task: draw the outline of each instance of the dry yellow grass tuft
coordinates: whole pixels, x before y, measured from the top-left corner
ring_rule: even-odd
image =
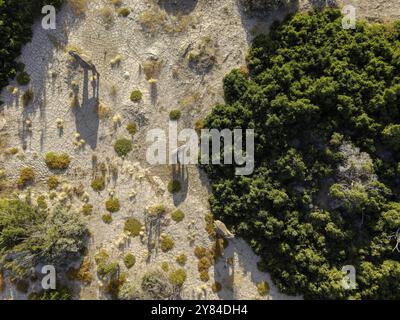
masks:
[[[88,2],[87,0],[68,0],[68,3],[75,15],[80,16],[84,14],[85,14],[86,10],[87,10]]]

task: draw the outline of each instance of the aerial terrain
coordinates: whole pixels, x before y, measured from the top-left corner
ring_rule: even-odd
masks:
[[[236,299],[241,300],[334,299],[400,299],[400,259],[400,145],[400,0],[292,1],[203,0],[70,0],[40,1],[35,5],[0,0],[0,20],[8,22],[0,27],[8,47],[2,51],[0,123],[0,299],[96,299]],[[180,130],[252,128],[255,132],[255,172],[248,176],[236,176],[230,165],[149,164],[146,157],[149,146],[148,131],[158,128],[168,133],[172,122]],[[47,291],[42,288],[42,267],[50,264],[56,268],[57,289]],[[342,286],[342,266],[353,265],[357,271],[357,288],[351,291]],[[356,8],[357,28],[350,30],[343,29],[341,8],[348,4]],[[56,29],[43,29],[41,7],[51,3],[56,9]],[[217,227],[220,221],[234,235],[226,238]],[[31,16],[25,27],[16,27],[25,15]]]

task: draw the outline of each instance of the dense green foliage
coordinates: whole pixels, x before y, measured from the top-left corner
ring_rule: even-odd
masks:
[[[133,147],[131,140],[124,138],[122,138],[117,140],[114,146],[114,149],[118,156],[123,157],[130,153],[132,151]]]
[[[399,191],[400,155],[399,151],[400,133],[400,22],[389,25],[367,25],[360,22],[355,30],[342,29],[340,12],[335,9],[321,12],[295,14],[279,25],[275,24],[269,35],[256,37],[248,57],[248,71],[233,70],[224,80],[226,105],[218,105],[206,121],[207,128],[253,128],[255,132],[255,172],[250,176],[235,176],[233,166],[205,166],[211,180],[213,193],[210,202],[215,217],[227,223],[237,235],[247,239],[251,246],[262,258],[259,268],[269,271],[280,290],[292,294],[304,294],[305,298],[400,299],[400,253],[394,249],[396,245],[395,233],[400,227],[400,206]],[[341,270],[344,265],[354,265],[357,273],[357,290],[345,290],[341,283],[343,276]]]
[[[19,200],[5,199],[0,199],[0,264],[12,271],[19,276],[24,276],[29,272],[30,268],[34,267],[40,262],[52,263],[56,265],[65,261],[66,258],[79,256],[84,247],[88,232],[84,224],[76,214],[70,213],[61,208],[55,208],[49,212],[36,208],[29,204]]]
[[[20,54],[21,49],[24,44],[30,41],[32,34],[31,27],[35,19],[41,15],[41,10],[44,5],[53,5],[56,7],[60,7],[64,0],[39,0],[35,1],[29,0],[4,0],[0,2],[0,43],[2,44],[0,50],[0,60],[2,61],[2,65],[0,75],[0,89],[8,84],[9,79],[14,78],[21,69],[20,65],[15,60]],[[25,74],[18,78],[23,84],[27,84],[29,77]]]

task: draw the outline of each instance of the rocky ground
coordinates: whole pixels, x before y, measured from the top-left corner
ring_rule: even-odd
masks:
[[[67,5],[57,14],[57,30],[43,30],[39,22],[35,25],[32,42],[26,45],[20,57],[32,79],[30,85],[34,93],[34,101],[25,109],[21,103],[21,94],[28,89],[13,82],[9,85],[18,88],[18,92],[11,93],[5,88],[0,98],[7,103],[0,113],[0,129],[8,134],[8,148],[19,148],[15,155],[2,155],[2,162],[9,179],[16,180],[21,168],[27,166],[33,167],[37,177],[36,184],[32,189],[33,200],[40,194],[45,196],[49,203],[63,202],[73,210],[80,210],[85,202],[94,205],[93,213],[86,218],[91,232],[88,255],[91,261],[91,273],[95,275],[94,255],[104,247],[121,266],[123,257],[131,251],[136,257],[136,265],[128,272],[128,279],[135,279],[150,267],[166,262],[175,267],[177,254],[186,253],[188,260],[185,267],[188,276],[184,289],[184,298],[230,299],[293,299],[277,292],[268,274],[258,271],[256,264],[258,259],[242,239],[231,240],[221,260],[209,272],[211,279],[206,284],[200,280],[194,250],[196,246],[211,247],[213,243],[206,231],[205,215],[209,212],[208,200],[209,186],[205,175],[195,166],[186,166],[180,174],[184,189],[173,197],[166,189],[174,174],[171,166],[149,166],[146,160],[146,131],[156,128],[168,131],[169,111],[180,108],[183,117],[179,120],[179,129],[194,128],[197,121],[205,117],[216,103],[223,101],[222,79],[231,69],[244,66],[246,53],[253,37],[257,32],[266,31],[273,20],[282,18],[286,12],[278,12],[264,18],[252,18],[242,12],[234,0],[189,0],[184,7],[172,6],[161,8],[152,1],[124,0],[123,5],[132,11],[127,18],[116,15],[117,10],[108,0],[91,1],[84,15],[77,17]],[[131,216],[143,221],[145,209],[154,204],[164,204],[170,213],[178,208],[185,212],[185,219],[177,224],[168,217],[161,231],[175,239],[175,247],[167,253],[157,250],[149,255],[145,239],[125,237],[123,232],[124,222]],[[43,160],[43,155],[50,151],[68,153],[72,159],[69,169],[60,176],[63,182],[57,191],[56,198],[51,200],[46,181],[51,174]],[[373,21],[396,19],[400,13],[398,1],[377,1],[353,0],[361,16]],[[133,139],[135,148],[125,159],[118,158],[113,148],[116,139],[130,136],[125,128],[129,121],[137,122],[139,130]],[[76,299],[102,299],[101,283],[95,280],[88,285],[75,283]],[[100,76],[96,78],[73,61],[67,52],[73,47],[91,59]],[[102,215],[106,213],[105,202],[112,193],[120,200],[121,210],[113,215],[113,223],[107,224],[102,221]],[[89,185],[103,162],[107,170],[107,186],[105,191],[97,193]],[[268,297],[259,297],[257,286],[263,279],[269,282],[271,289]],[[8,286],[2,298],[24,298],[12,286]],[[136,89],[143,91],[143,100],[137,103],[130,101],[131,91]],[[200,63],[191,62],[190,53],[200,51],[205,59]],[[159,70],[149,77],[148,61],[158,61]],[[219,293],[212,293],[211,286],[216,280],[224,286]],[[310,8],[309,1],[301,1],[292,10]],[[78,102],[71,108],[71,94],[76,89],[78,93]],[[227,271],[225,260],[234,256],[234,268]],[[70,198],[74,188],[84,190]],[[63,130],[56,127],[59,120],[63,120]],[[157,78],[157,84],[150,84],[148,78]],[[227,278],[234,279],[234,285],[228,283]],[[98,114],[98,100],[101,107],[100,118]],[[75,141],[82,139],[80,147]]]

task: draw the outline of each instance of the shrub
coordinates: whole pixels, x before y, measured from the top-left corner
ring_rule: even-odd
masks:
[[[0,243],[0,259],[4,262],[3,267],[10,270],[17,275],[22,277],[26,277],[29,271],[41,261],[45,261],[57,267],[73,258],[78,257],[82,252],[85,246],[88,233],[86,226],[80,219],[79,215],[67,211],[60,207],[53,208],[50,212],[45,213],[20,200],[16,200],[0,199]]]
[[[268,282],[265,281],[261,281],[257,286],[258,294],[259,292],[260,296],[266,296],[269,292],[270,289],[269,286]]]
[[[71,161],[69,155],[67,154],[58,154],[54,152],[50,152],[46,154],[45,158],[45,162],[48,167],[49,168],[53,170],[64,170],[68,168]]]
[[[87,8],[87,0],[68,0],[68,3],[71,8],[76,15],[79,16],[84,14]]]
[[[172,220],[178,223],[182,221],[184,219],[185,215],[183,211],[179,209],[175,211],[171,214],[171,216]]]
[[[112,214],[104,214],[103,216],[102,214],[102,219],[104,223],[108,224],[112,223],[113,219],[111,215]]]
[[[32,89],[30,87],[29,89],[25,91],[25,92],[22,96],[22,103],[23,107],[27,107],[32,101],[34,97],[34,94]]]
[[[181,111],[177,109],[175,109],[171,111],[169,115],[170,120],[171,120],[175,121],[180,119],[181,115]]]
[[[105,7],[101,9],[100,9],[99,13],[101,18],[103,22],[103,23],[107,24],[111,24],[113,21],[114,20],[113,11],[110,7]]]
[[[82,213],[86,216],[91,215],[93,211],[93,205],[89,204],[84,204],[82,207]]]
[[[99,192],[104,190],[105,188],[105,180],[103,176],[98,176],[92,181],[91,185],[92,189]]]
[[[205,124],[205,120],[201,119],[199,120],[197,120],[195,124],[195,129],[198,134],[200,134],[202,129],[204,129]]]
[[[59,180],[57,176],[50,176],[47,181],[48,186],[50,190],[52,190],[56,189],[59,185]]]
[[[137,133],[137,127],[136,123],[132,122],[129,122],[126,128],[129,134],[133,136],[134,135]]]
[[[121,157],[125,156],[132,151],[133,147],[131,140],[130,140],[123,138],[118,140],[117,140],[114,146],[115,152]]]
[[[162,262],[161,267],[161,268],[164,272],[168,272],[170,268],[169,263],[167,262]]]
[[[146,78],[146,80],[156,80],[158,77],[160,73],[163,66],[163,62],[161,60],[153,59],[148,59],[148,60],[144,62],[143,68]]]
[[[165,214],[166,213],[166,209],[164,205],[162,204],[159,204],[151,206],[147,208],[146,209],[146,214],[150,216],[161,216]]]
[[[222,287],[222,285],[218,282],[214,282],[216,283],[212,284],[212,291],[215,293],[217,293],[221,291]]]
[[[208,270],[202,270],[204,271],[200,272],[200,280],[204,282],[208,282],[210,279],[210,278]]]
[[[129,16],[130,12],[130,9],[126,7],[122,8],[121,7],[118,11],[118,16],[126,17]]]
[[[119,264],[116,262],[105,262],[107,263],[102,263],[98,265],[97,270],[98,275],[100,279],[104,280],[107,279],[111,279],[117,275],[118,273],[119,268]]]
[[[207,256],[207,254],[208,250],[206,248],[198,246],[198,247],[195,248],[194,253],[197,258],[200,259]]]
[[[19,85],[25,85],[29,84],[30,80],[30,77],[28,73],[24,71],[20,73],[19,73],[16,79]]]
[[[167,252],[173,249],[174,245],[175,244],[173,239],[172,238],[168,236],[165,236],[161,238],[160,246],[162,251],[165,252]]]
[[[173,194],[173,193],[177,193],[181,191],[181,185],[180,181],[176,180],[172,180],[174,181],[170,181],[168,185],[168,191]]]
[[[206,230],[210,237],[214,239],[216,238],[216,232],[214,224],[214,218],[212,214],[211,213],[207,213],[205,216],[206,228]]]
[[[132,254],[127,254],[124,258],[124,262],[125,266],[129,269],[133,267],[135,265],[136,261],[136,259],[134,255]]]
[[[176,261],[178,264],[182,265],[182,266],[186,264],[187,260],[187,256],[184,254],[179,254],[181,255],[177,256]]]
[[[40,209],[44,210],[48,208],[48,206],[46,202],[45,197],[42,195],[40,195],[37,199],[36,201],[37,205]]]
[[[139,90],[135,90],[131,92],[130,99],[133,102],[138,102],[142,100],[142,96],[143,96],[141,91]]]
[[[94,258],[97,265],[106,263],[107,262],[109,258],[109,254],[108,253],[105,249],[102,249],[97,252]]]
[[[133,237],[135,237],[139,235],[142,227],[142,223],[138,220],[134,218],[128,218],[130,219],[126,220],[124,227],[124,232]]]
[[[120,210],[120,203],[118,198],[110,198],[105,202],[106,210],[112,213],[117,212]]]
[[[17,181],[17,184],[19,188],[23,188],[27,186],[29,184],[33,183],[35,178],[35,174],[32,168],[28,167],[21,169],[19,177]]]
[[[176,296],[176,290],[170,282],[168,278],[165,273],[160,270],[149,271],[149,272],[145,273],[142,279],[141,287],[144,293],[148,299],[159,300],[169,300]]]
[[[178,269],[175,271],[171,272],[169,276],[169,280],[172,285],[180,287],[183,286],[184,282],[186,281],[187,277],[186,271],[183,269]]]

